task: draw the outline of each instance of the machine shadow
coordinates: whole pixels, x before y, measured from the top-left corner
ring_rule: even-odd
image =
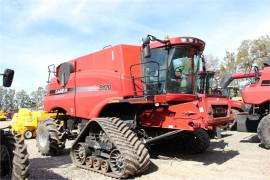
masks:
[[[147,170],[142,174],[140,175],[144,175],[151,174],[159,170],[158,166],[152,161],[151,161],[149,169]]]
[[[30,159],[30,164],[31,162],[30,169],[30,175],[29,179],[56,179],[63,180],[67,179],[55,173],[51,170],[50,169],[54,168],[63,167],[63,168],[67,167],[72,163],[71,159],[69,155],[69,149],[67,149],[59,156],[49,156],[42,158],[36,158]]]
[[[68,178],[65,178],[57,174],[50,170],[46,169],[38,169],[34,170],[39,172],[35,172],[35,174],[38,174],[38,176],[36,175],[31,175],[32,174],[30,170],[30,174],[31,173],[29,178],[29,180],[45,179],[48,180],[68,180]]]
[[[232,136],[234,134],[228,133],[224,134],[221,134],[221,138],[224,138]]]
[[[258,138],[257,134],[253,134],[255,135],[251,135],[247,137],[242,140],[239,141],[242,143],[260,143],[260,139]]]
[[[158,159],[169,159],[183,161],[194,161],[201,162],[204,164],[202,165],[218,164],[218,165],[222,164],[240,154],[238,153],[240,152],[233,150],[226,150],[225,148],[228,144],[221,139],[217,142],[211,142],[210,146],[207,150],[206,152],[199,154],[188,154],[188,152],[186,152],[180,149],[176,150],[176,148],[169,148],[169,146],[162,146],[162,145],[151,149],[151,158]]]

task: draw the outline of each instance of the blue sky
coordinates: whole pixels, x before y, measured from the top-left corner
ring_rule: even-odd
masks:
[[[266,34],[270,35],[270,0],[196,0],[166,0],[57,0],[0,0],[0,70],[2,71],[7,67],[12,68],[16,70],[13,86],[16,90],[25,89],[30,92],[39,86],[44,86],[48,75],[47,70],[47,66],[54,63],[58,64],[62,62],[102,48],[107,45],[111,45],[123,43],[128,44],[141,44],[141,38],[147,34],[152,34],[162,38],[167,33],[170,37],[177,36],[195,36],[203,39],[206,43],[205,55],[211,54],[222,59],[226,50],[235,51],[243,39],[253,39]]]

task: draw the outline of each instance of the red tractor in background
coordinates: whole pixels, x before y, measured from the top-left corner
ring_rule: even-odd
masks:
[[[249,82],[251,83],[242,89],[242,97],[245,104],[250,105],[250,108],[244,112],[238,113],[236,116],[237,130],[242,131],[246,131],[257,132],[258,136],[261,141],[261,145],[265,147],[266,149],[270,149],[270,57],[264,64],[264,68],[261,70],[258,69],[258,67],[254,67],[254,72],[244,73],[235,73],[226,81],[225,85],[228,84],[235,79],[252,78],[255,80]]]
[[[189,153],[199,153],[205,151],[208,147],[210,142],[208,133],[214,132],[216,127],[226,125],[233,120],[227,97],[204,94],[201,85],[199,72],[204,60],[202,55],[205,45],[203,41],[197,38],[189,37],[179,37],[161,40],[149,34],[143,41],[143,46],[125,45],[123,44],[107,48],[61,64],[54,70],[56,77],[51,79],[48,89],[48,93],[44,100],[44,109],[49,112],[57,112],[57,119],[47,119],[40,124],[37,130],[37,146],[40,152],[45,155],[59,154],[64,147],[67,139],[76,139],[71,148],[71,157],[74,164],[79,167],[104,174],[108,176],[119,178],[132,176],[144,172],[150,164],[150,157],[146,147],[150,148],[151,145],[174,140],[176,146],[181,144]],[[179,140],[181,135],[185,136],[184,142]],[[79,134],[74,130],[78,129]]]

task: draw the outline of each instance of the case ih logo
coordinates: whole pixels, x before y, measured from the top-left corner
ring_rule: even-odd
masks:
[[[62,89],[55,90],[55,94],[62,94],[68,92],[68,89],[66,88],[60,88]]]
[[[62,94],[73,91],[75,89],[73,88],[62,88],[60,89],[52,90],[50,91],[50,95],[55,95]]]
[[[103,91],[107,91],[112,89],[112,85],[110,84],[106,84],[102,85],[94,86],[89,86],[73,88],[64,88],[53,90],[50,91],[50,95],[55,95],[64,94],[70,92],[75,92],[73,91],[80,92],[90,92]]]

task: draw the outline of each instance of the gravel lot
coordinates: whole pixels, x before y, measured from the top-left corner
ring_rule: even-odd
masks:
[[[223,132],[223,138],[211,140],[211,145],[206,153],[198,155],[186,155],[174,153],[167,154],[162,151],[160,156],[151,158],[152,164],[148,172],[141,176],[136,178],[144,180],[149,179],[157,180],[158,179],[208,179],[206,180],[217,179],[221,180],[230,179],[247,179],[270,180],[270,151],[259,147],[258,139],[256,135],[257,134],[249,133],[229,132]],[[31,174],[30,179],[72,179],[76,180],[87,179],[91,180],[106,179],[111,179],[99,174],[80,169],[73,165],[69,156],[69,148],[72,142],[71,141],[67,143],[67,148],[61,156],[53,157],[48,156],[46,157],[40,155],[37,150],[35,139],[26,141],[30,158],[31,165],[30,172]],[[0,121],[0,127],[4,127],[8,125],[10,121]]]

